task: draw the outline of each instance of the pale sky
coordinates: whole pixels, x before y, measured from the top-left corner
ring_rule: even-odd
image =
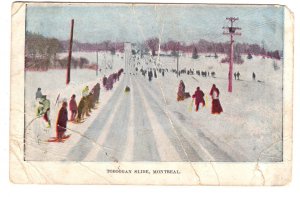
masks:
[[[74,39],[83,42],[95,43],[107,40],[116,41],[141,42],[151,37],[160,37],[162,42],[167,41],[171,39],[188,43],[196,42],[202,39],[210,41],[224,42],[229,40],[229,36],[223,35],[223,26],[228,26],[229,22],[224,18],[229,17],[239,17],[238,21],[233,24],[243,29],[239,31],[243,35],[235,37],[236,42],[256,43],[261,45],[264,40],[267,50],[282,50],[283,42],[283,21],[284,11],[283,7],[267,6],[237,6],[233,7],[225,6],[219,6],[189,5],[181,6],[172,4],[155,6],[150,4],[147,5],[143,4],[131,6],[133,4],[124,4],[112,6],[105,5],[95,6],[59,6],[45,7],[32,5],[27,7],[26,24],[26,30],[44,35],[48,37],[53,37],[64,40],[68,40],[70,33],[70,22],[72,18],[75,20],[74,31]]]

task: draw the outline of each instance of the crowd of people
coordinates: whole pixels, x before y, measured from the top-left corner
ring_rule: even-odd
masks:
[[[99,102],[100,92],[100,83],[96,83],[90,91],[88,86],[84,87],[81,93],[81,98],[77,106],[76,97],[73,93],[68,103],[67,99],[63,99],[62,104],[57,116],[56,127],[56,138],[58,142],[62,142],[65,137],[65,133],[67,129],[67,122],[70,121],[74,123],[81,123],[84,118],[90,116],[91,112]],[[42,94],[41,88],[38,88],[35,97],[38,104],[36,110],[36,114],[37,118],[42,117],[46,121],[47,125],[46,127],[49,128],[51,127],[50,114],[50,101],[47,96]],[[124,69],[121,69],[117,72],[112,74],[107,78],[104,76],[102,80],[103,86],[106,90],[110,90],[113,88],[113,84],[118,80]],[[70,113],[70,119],[68,116],[68,106]],[[56,102],[57,103],[59,96]]]
[[[179,70],[177,73],[177,69],[172,69],[171,72],[175,73],[177,75],[178,72],[178,74],[179,76],[183,74],[191,75],[195,75],[195,74],[199,76],[206,77],[210,77],[210,76],[214,78],[216,75],[217,74],[213,71],[210,72],[205,70],[206,71],[201,70],[189,69],[184,68],[184,69]]]
[[[140,71],[143,76],[146,77],[146,75],[148,76],[148,80],[151,81],[152,81],[153,77],[156,78],[158,77],[158,73],[161,74],[162,78],[163,77],[165,76],[165,72],[168,72],[168,69],[156,68],[149,68],[147,69],[141,68]]]
[[[211,96],[212,102],[211,113],[214,114],[219,114],[223,112],[223,110],[219,99],[220,93],[219,89],[217,88],[215,84],[213,84],[209,94]],[[205,102],[204,96],[205,96],[204,92],[199,88],[201,87],[197,87],[192,97],[194,101],[195,107],[196,108],[195,111],[198,112],[200,103],[201,104],[203,108],[204,107],[206,103]],[[185,91],[185,85],[183,81],[184,80],[181,80],[178,87],[177,96],[177,101],[182,101],[187,98],[190,97],[188,93],[186,92]]]
[[[169,72],[174,73],[179,76],[184,74],[189,75],[196,75],[204,77],[213,77],[213,79],[216,75],[215,71],[211,71],[190,69],[184,68],[179,70],[175,69],[172,69],[168,70],[167,68],[157,67],[144,69],[143,67],[139,69],[135,66],[135,70],[140,72],[144,77],[148,77],[149,82],[151,82],[153,78],[157,78],[159,72],[163,78],[165,76],[165,72]],[[215,84],[214,83],[209,94],[212,100],[212,104],[211,113],[214,114],[219,114],[223,112],[223,111],[219,98],[220,92],[218,88],[217,88]],[[199,105],[205,106],[205,101],[204,97],[205,95],[202,90],[198,87],[197,87],[194,94],[193,93],[192,97],[194,101],[196,110],[197,112],[199,109]],[[192,96],[189,94],[189,93],[185,91],[185,85],[183,81],[184,80],[181,80],[178,87],[177,96],[177,101],[182,101]],[[159,63],[158,63],[154,60],[149,59],[145,59],[145,65],[151,64],[151,62],[155,66],[163,66]],[[238,76],[239,79],[241,73],[237,72],[239,74],[235,73],[235,78]],[[140,66],[141,65],[140,61],[137,61],[136,66]],[[139,59],[134,58],[134,59],[139,60]]]
[[[91,115],[89,113],[94,109],[96,104],[99,103],[100,89],[100,83],[98,83],[91,89],[93,90],[89,91],[89,87],[87,86],[86,85],[82,91],[82,96],[78,105],[78,107],[75,99],[76,95],[73,94],[70,101],[69,102],[69,109],[71,112],[71,118],[70,120],[74,122],[80,123],[84,117],[85,116],[87,117]],[[77,118],[76,116],[77,114]]]
[[[104,86],[106,90],[111,90],[113,88],[113,84],[117,81],[118,81],[120,76],[123,72],[125,70],[121,69],[118,72],[110,74],[108,77],[104,76],[103,79],[103,88]]]
[[[168,72],[174,73],[179,76],[184,74],[189,75],[196,75],[204,77],[213,77],[213,79],[216,75],[215,71],[211,71],[190,69],[184,68],[179,70],[175,69],[171,69],[169,70],[166,68],[161,68],[162,64],[156,62],[156,60],[148,59],[144,59],[145,63],[146,66],[150,64],[152,64],[156,67],[145,68],[141,67],[139,70],[138,66],[141,66],[141,62],[139,58],[133,57],[135,67],[134,68],[136,72],[139,71],[145,78],[148,77],[149,82],[151,82],[153,78],[157,78],[160,73],[162,78],[166,75],[164,74]],[[223,110],[219,99],[220,92],[218,88],[217,88],[215,84],[214,83],[209,94],[210,95],[212,100],[212,104],[211,113],[214,114],[219,114],[224,111]],[[200,87],[197,87],[194,94],[193,93],[192,97],[194,101],[196,110],[197,112],[199,109],[199,105],[205,106],[204,94]],[[191,95],[187,92],[185,92],[185,85],[182,80],[181,80],[178,87],[177,96],[177,101],[182,101],[187,98],[191,97]],[[235,79],[240,77],[240,73],[238,72],[239,73],[235,73]]]

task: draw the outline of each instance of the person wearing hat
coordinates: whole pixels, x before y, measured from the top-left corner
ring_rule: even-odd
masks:
[[[77,114],[78,109],[75,97],[76,97],[75,94],[73,94],[69,102],[69,108],[71,112],[71,119],[69,120],[74,121],[75,121],[75,118]]]
[[[214,83],[211,89],[210,94],[210,95],[212,99],[212,104],[211,113],[214,114],[219,114],[224,111],[223,110],[223,109],[219,100],[220,92],[218,88],[217,88],[215,84]]]
[[[56,133],[57,139],[60,143],[61,142],[65,135],[66,127],[67,129],[68,113],[67,108],[68,104],[67,101],[64,101],[62,104],[62,106],[59,111],[57,120],[56,125]]]
[[[199,88],[198,86],[193,96],[191,97],[195,99],[196,112],[197,112],[199,108],[199,104],[202,103],[202,106],[205,106],[205,102],[203,96],[204,98],[204,94],[202,90],[200,90],[200,86]]]

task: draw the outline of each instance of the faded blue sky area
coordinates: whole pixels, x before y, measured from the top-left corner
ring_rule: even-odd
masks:
[[[69,39],[70,29],[70,22],[73,17],[75,21],[74,32],[74,39],[83,42],[87,42],[94,43],[106,40],[116,41],[141,42],[151,37],[160,37],[162,42],[170,40],[182,41],[187,43],[198,42],[201,38],[210,41],[224,42],[229,40],[229,36],[223,35],[222,27],[231,24],[224,18],[232,16],[240,19],[233,24],[243,29],[240,31],[243,35],[235,37],[236,42],[256,43],[261,45],[263,41],[267,50],[282,50],[283,44],[283,17],[284,11],[283,7],[267,6],[215,6],[193,5],[176,5],[172,4],[166,5],[136,4],[133,6],[130,4],[122,4],[110,6],[104,4],[97,6],[50,6],[46,7],[29,5],[27,8],[26,19],[26,30],[47,36],[65,40]]]

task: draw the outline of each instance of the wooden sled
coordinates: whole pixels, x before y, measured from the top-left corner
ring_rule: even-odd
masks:
[[[68,135],[62,136],[64,137],[60,140],[56,137],[52,137],[46,141],[49,142],[63,142],[67,140],[71,135],[71,134]]]

